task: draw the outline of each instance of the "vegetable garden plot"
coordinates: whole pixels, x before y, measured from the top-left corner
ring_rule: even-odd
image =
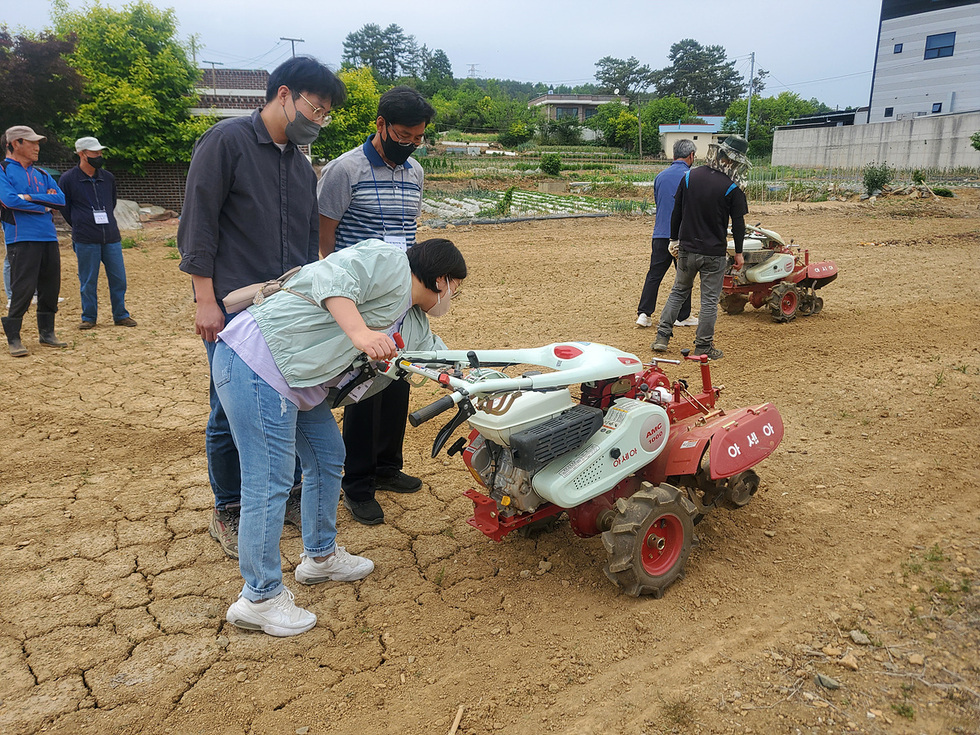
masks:
[[[634,213],[653,214],[654,205],[648,202],[569,195],[560,195],[519,190],[513,188],[506,191],[469,190],[454,196],[437,192],[426,192],[422,206],[423,212],[439,220],[450,222],[468,221],[478,219],[571,216],[593,214]]]

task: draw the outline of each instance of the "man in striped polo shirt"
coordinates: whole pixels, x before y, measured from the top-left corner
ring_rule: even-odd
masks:
[[[380,97],[375,133],[361,146],[343,154],[324,167],[317,189],[320,226],[319,243],[321,258],[370,237],[407,249],[415,243],[418,216],[421,211],[424,174],[420,165],[409,157],[422,142],[425,129],[434,116],[435,110],[415,89],[399,85]],[[344,504],[356,520],[369,526],[384,522],[384,513],[375,497],[376,490],[410,493],[421,489],[421,481],[402,472],[403,461],[402,450],[409,403],[409,385],[404,381],[395,381],[383,391],[345,409],[343,433],[347,453],[343,478]]]

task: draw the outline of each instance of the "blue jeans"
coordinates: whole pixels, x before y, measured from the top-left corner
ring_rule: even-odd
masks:
[[[205,444],[209,478],[217,509],[224,509],[231,505],[238,505],[241,500],[241,474],[239,454],[230,430],[229,423],[215,386],[213,367],[213,357],[217,343],[204,340],[209,366],[210,379],[209,388],[209,397],[210,411],[205,431]],[[238,314],[226,314],[225,313],[225,326]]]
[[[87,322],[97,322],[98,298],[97,292],[100,264],[104,264],[108,283],[113,320],[118,321],[131,316],[125,307],[126,275],[122,251],[120,242],[105,244],[73,242],[73,247],[77,257],[82,310],[81,319]]]
[[[685,299],[690,299],[695,277],[700,275],[701,303],[695,341],[695,346],[699,348],[710,348],[713,344],[714,329],[727,261],[727,255],[704,255],[687,251],[682,248],[676,263],[677,273],[672,291],[669,295],[660,319],[657,332],[658,337],[671,338],[673,326],[684,305]]]
[[[327,556],[335,550],[337,508],[341,489],[341,472],[344,460],[344,443],[327,401],[308,411],[301,411],[252,371],[225,342],[217,342],[212,361],[213,380],[228,420],[241,461],[241,512],[239,528],[239,552],[240,570],[245,582],[241,595],[254,602],[278,595],[282,588],[281,560],[279,547],[287,500],[293,483],[296,455],[300,457],[303,473],[301,510],[304,552],[311,557]]]
[[[211,369],[216,342],[204,342],[208,358],[210,379],[209,386],[209,399],[210,411],[205,432],[205,441],[209,480],[215,499],[215,508],[222,509],[241,503],[241,474],[239,452],[234,442],[227,417],[215,388],[213,373]],[[301,482],[302,474],[300,459],[295,460],[294,486]],[[225,315],[225,325],[242,312],[228,313],[222,309]]]

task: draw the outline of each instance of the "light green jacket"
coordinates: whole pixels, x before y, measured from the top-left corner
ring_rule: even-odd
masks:
[[[331,254],[327,258],[303,267],[287,284],[288,289],[313,297],[320,305],[329,297],[344,297],[352,300],[369,328],[384,332],[409,308],[411,295],[411,272],[406,254],[398,248],[372,238]],[[304,388],[321,384],[345,371],[360,353],[327,310],[287,291],[280,291],[259,304],[249,308],[270,349],[277,366],[291,388]],[[409,309],[400,330],[408,350],[444,349],[444,344],[430,329],[427,316],[418,306]]]

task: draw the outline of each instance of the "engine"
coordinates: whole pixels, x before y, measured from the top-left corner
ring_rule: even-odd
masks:
[[[574,403],[567,388],[543,392],[522,393],[505,406],[496,406],[492,402],[484,403],[469,422],[473,429],[469,445],[464,451],[464,460],[476,480],[490,491],[489,495],[502,507],[502,513],[531,512],[547,501],[532,488],[533,475],[555,459],[579,448],[601,428],[604,412],[598,408]]]
[[[574,404],[567,389],[521,394],[504,406],[485,402],[469,420],[473,430],[463,457],[475,479],[488,490],[502,516],[532,512],[546,502],[569,509],[597,497],[650,462],[664,449],[669,433],[669,417],[658,401],[631,398],[637,387],[636,379],[603,381],[582,385],[583,404]],[[652,389],[658,398],[665,387],[644,383],[645,389]],[[590,402],[608,406],[604,409]]]

